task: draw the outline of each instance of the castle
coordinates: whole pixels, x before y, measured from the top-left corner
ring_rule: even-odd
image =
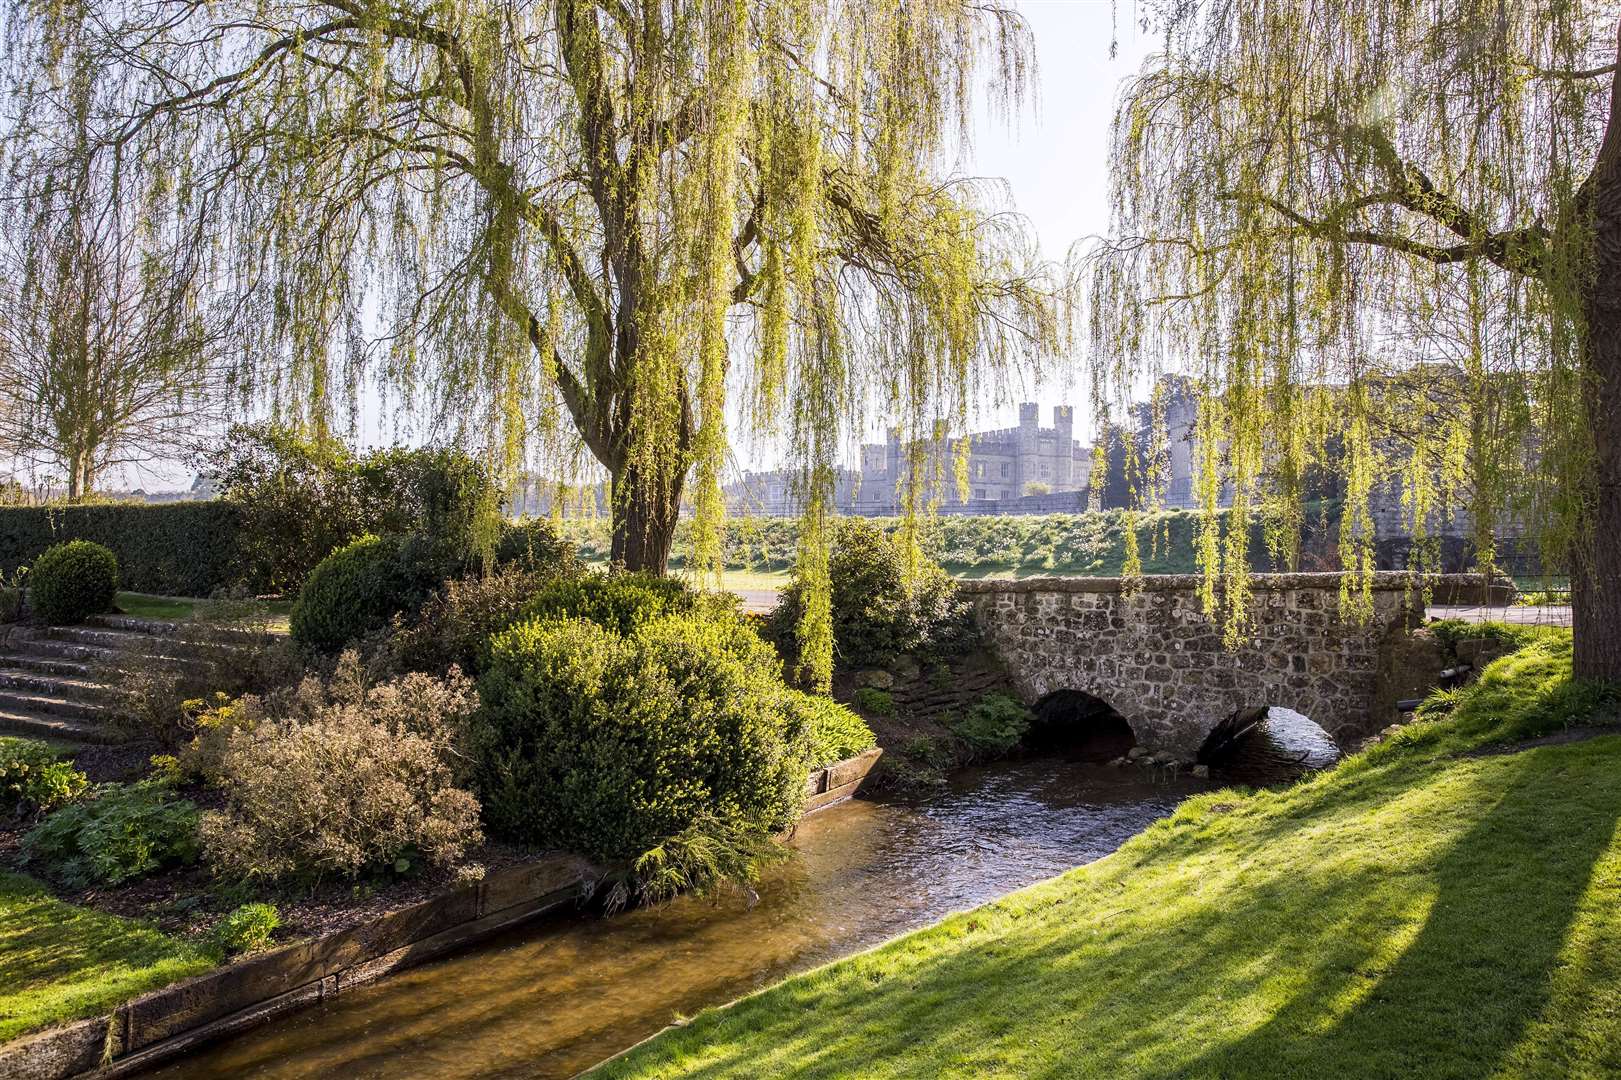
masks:
[[[1020,406],[1019,426],[969,435],[968,498],[964,500],[955,478],[954,446],[948,441],[934,441],[926,450],[934,459],[922,472],[935,487],[924,492],[925,499],[937,499],[942,509],[969,509],[971,504],[1018,499],[1022,496],[1086,491],[1089,482],[1091,451],[1074,438],[1074,408],[1060,405],[1053,409],[1053,428],[1040,428],[1038,405],[1026,402]],[[870,515],[896,512],[908,469],[908,449],[897,430],[892,428],[885,443],[863,445],[860,457],[859,482],[848,505],[840,505],[842,511]]]

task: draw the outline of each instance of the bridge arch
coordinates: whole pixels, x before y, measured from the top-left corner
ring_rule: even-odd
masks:
[[[1188,575],[1147,576],[1130,581],[1098,578],[1038,578],[960,583],[987,641],[995,648],[1023,699],[1039,704],[1055,691],[1076,691],[1104,700],[1126,720],[1139,746],[1192,759],[1212,729],[1239,708],[1267,702],[1303,713],[1340,741],[1376,730],[1387,722],[1380,710],[1401,643],[1424,616],[1422,600],[1409,575],[1375,574],[1369,611],[1341,611],[1340,574],[1261,574],[1250,579],[1254,590],[1244,639],[1235,645],[1203,609],[1201,576]]]
[[[1061,750],[1070,756],[1085,760],[1107,761],[1124,755],[1140,741],[1128,718],[1106,700],[1087,691],[1071,688],[1061,688],[1049,692],[1036,701],[1031,710],[1034,718],[1025,743],[1033,748],[1047,750]]]

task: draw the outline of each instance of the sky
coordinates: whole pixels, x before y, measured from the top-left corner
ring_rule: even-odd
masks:
[[[1018,5],[1032,31],[1037,59],[1038,91],[1033,102],[1012,120],[996,118],[982,101],[975,125],[973,144],[962,170],[972,175],[1001,177],[1006,181],[1012,206],[1026,217],[1046,259],[1062,263],[1076,243],[1107,233],[1109,222],[1108,179],[1109,130],[1120,83],[1137,72],[1156,42],[1136,27],[1132,0],[1026,0]],[[1070,356],[1046,385],[1024,387],[1023,399],[1040,402],[1043,426],[1050,425],[1052,405],[1084,403],[1084,355]],[[1009,427],[1017,422],[1017,403],[985,411],[983,427]],[[1077,437],[1088,439],[1086,409],[1077,410]],[[1118,42],[1117,57],[1110,59],[1110,40]]]
[[[1025,217],[1045,259],[1062,264],[1075,244],[1108,231],[1108,137],[1117,92],[1122,81],[1137,71],[1155,43],[1136,26],[1134,0],[1021,0],[1018,6],[1032,30],[1036,56],[1036,85],[1021,109],[1013,116],[999,115],[984,97],[977,103],[970,144],[960,149],[954,171],[962,175],[1005,180],[1009,207]],[[1060,358],[1046,384],[1016,386],[1007,405],[983,407],[973,426],[977,430],[1010,426],[1017,422],[1017,400],[1038,401],[1043,425],[1050,425],[1053,405],[1084,402],[1083,355]],[[191,474],[179,468],[165,468],[129,476],[115,486],[165,490],[189,486]],[[362,403],[361,441],[388,441],[376,396]],[[736,446],[737,464],[746,469],[775,467],[775,448]],[[1077,414],[1077,438],[1089,439],[1087,409]],[[1117,55],[1110,57],[1111,40],[1117,43]]]

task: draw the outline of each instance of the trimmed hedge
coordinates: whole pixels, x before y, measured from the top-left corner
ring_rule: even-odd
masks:
[[[207,596],[233,583],[233,569],[240,518],[237,508],[221,501],[202,500],[152,504],[112,503],[65,506],[0,508],[0,570],[9,574],[19,566],[32,565],[47,548],[76,538],[93,541],[110,549],[118,560],[121,587],[132,591],[183,596]]]

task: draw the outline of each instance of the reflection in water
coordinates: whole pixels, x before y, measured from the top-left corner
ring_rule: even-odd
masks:
[[[1259,786],[1293,780],[1308,772],[1328,768],[1340,758],[1340,750],[1330,735],[1307,716],[1287,708],[1273,706],[1237,715],[1213,733],[1200,753],[1199,760],[1211,765],[1216,776],[1224,781]]]
[[[653,1033],[676,1017],[736,998],[791,973],[834,959],[1107,854],[1196,789],[1196,782],[1151,780],[1139,772],[1043,759],[964,770],[946,790],[922,800],[859,800],[818,813],[801,824],[792,843],[799,856],[768,872],[753,908],[736,898],[713,903],[692,898],[608,918],[566,916],[529,925],[470,952],[403,973],[202,1051],[152,1075],[168,1078],[226,1077],[569,1077]]]

